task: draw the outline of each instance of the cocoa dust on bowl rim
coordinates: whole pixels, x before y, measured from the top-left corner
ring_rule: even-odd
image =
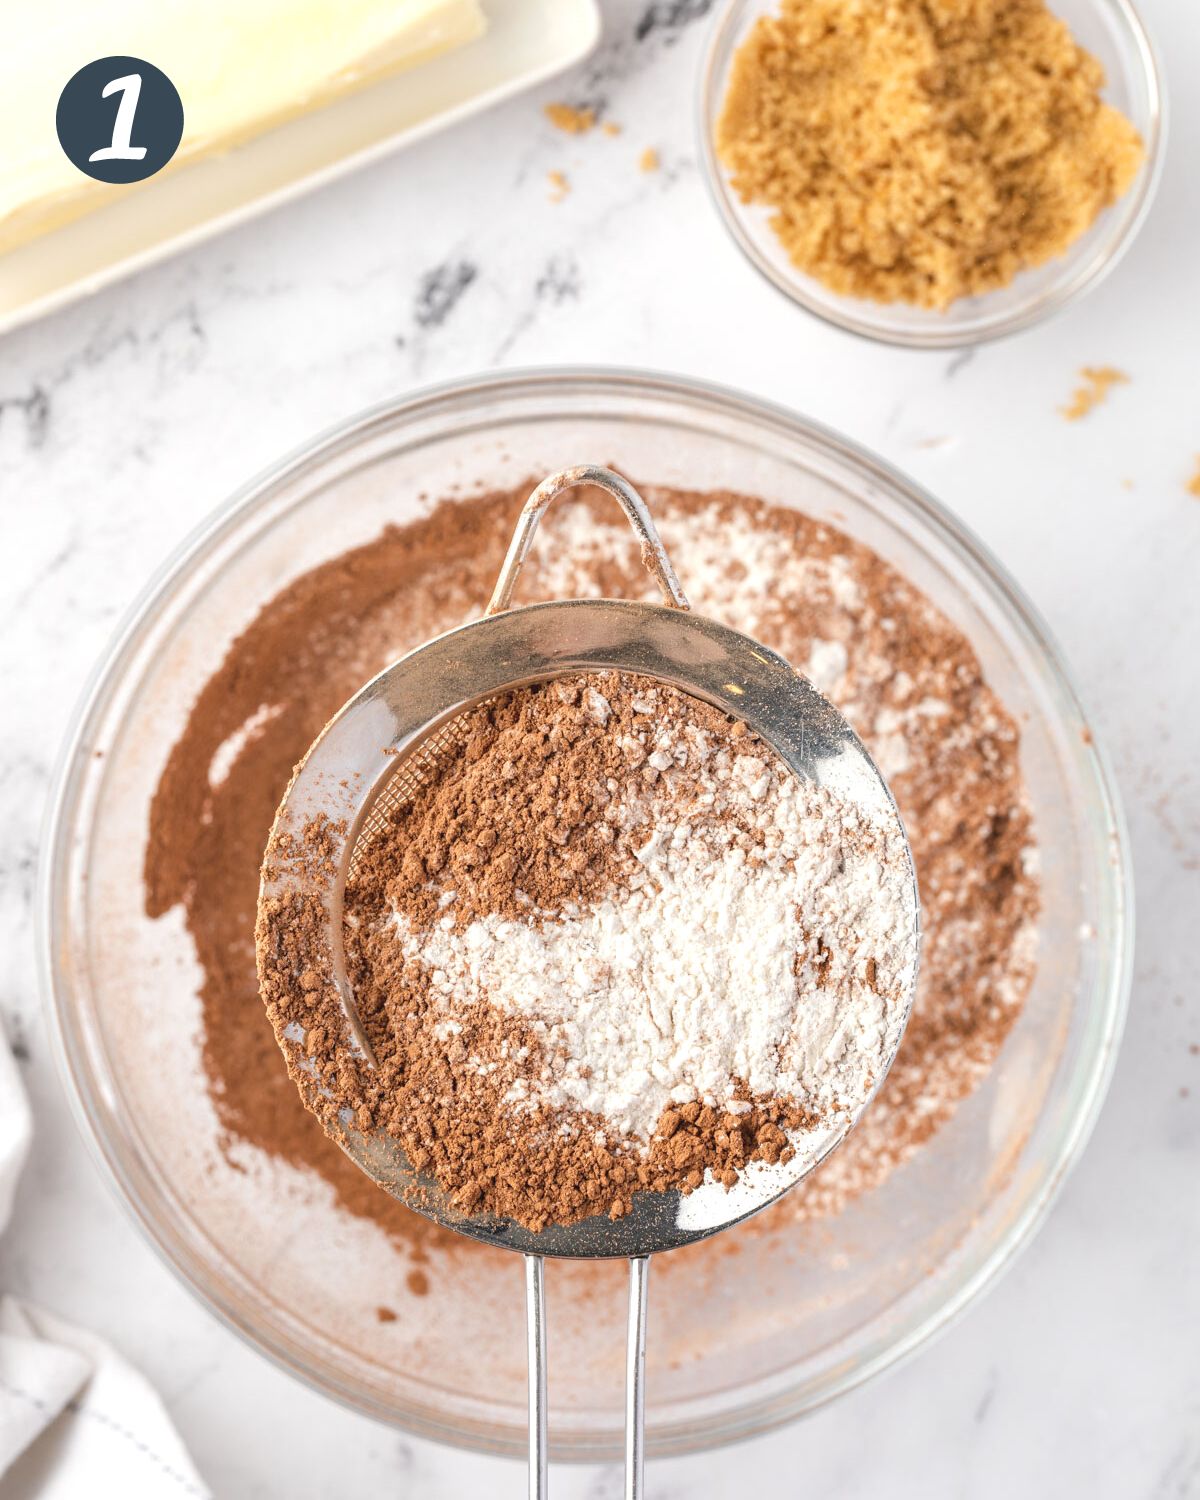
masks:
[[[1131,893],[1122,821],[1108,771],[1041,622],[978,543],[933,500],[855,445],[774,407],[699,383],[621,372],[555,369],[457,383],[364,415],[258,478],[178,553],[123,626],[82,706],[65,754],[48,824],[39,912],[42,971],[63,1065],[85,1135],[148,1237],[208,1306],[261,1350],[317,1388],[366,1413],[455,1444],[514,1456],[524,1450],[524,1387],[520,1359],[481,1390],[465,1360],[412,1367],[346,1338],[304,1304],[301,1271],[249,1235],[235,1173],[205,1175],[202,1155],[212,1110],[195,1068],[162,1078],[146,1062],[156,1018],[168,1011],[172,1035],[198,1031],[197,970],[186,932],[144,916],[140,872],[149,800],[182,721],[230,642],[284,582],[420,510],[417,497],[512,487],[582,451],[598,454],[645,484],[746,490],[834,525],[898,568],[968,637],[1002,703],[1022,720],[1021,762],[1040,847],[1057,875],[1040,918],[1039,969],[1024,1009],[990,1073],[919,1155],[840,1214],[796,1227],[794,1252],[764,1259],[748,1244],[726,1275],[680,1309],[692,1357],[649,1373],[648,1452],[681,1453],[767,1430],[825,1401],[914,1350],[971,1301],[1037,1228],[1087,1137],[1108,1080],[1126,1003],[1132,930]],[[610,1369],[550,1417],[557,1458],[596,1459],[618,1453],[621,1414]],[[445,1287],[406,1305],[405,1317],[454,1318],[455,1285],[442,1271]],[[362,1274],[387,1277],[401,1261],[369,1241]],[[570,1325],[572,1285],[550,1283],[550,1307]],[[564,1326],[557,1357],[571,1354],[572,1331]],[[350,1327],[358,1310],[332,1310]]]

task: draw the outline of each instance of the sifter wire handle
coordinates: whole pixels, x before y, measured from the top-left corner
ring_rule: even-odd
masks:
[[[582,465],[566,469],[547,477],[534,489],[522,509],[492,596],[485,613],[489,616],[510,609],[514,588],[542,517],[553,500],[566,491],[584,485],[592,485],[605,491],[618,501],[640,543],[642,563],[654,578],[668,606],[686,610],[689,606],[654,523],[642,498],[627,481],[612,471],[602,467]]]
[[[548,1438],[544,1258],[538,1255],[525,1254],[528,1379],[528,1500],[548,1500]]]
[[[626,1365],[625,1420],[625,1500],[641,1500],[643,1493],[644,1453],[645,1370],[648,1277],[650,1261],[648,1256],[632,1257],[629,1262],[630,1275]]]
[[[546,1336],[544,1278],[544,1258],[534,1254],[525,1254],[528,1375],[528,1500],[548,1500],[548,1450]],[[645,1363],[649,1256],[631,1257],[627,1337],[625,1409],[625,1500],[642,1500],[644,1469]]]

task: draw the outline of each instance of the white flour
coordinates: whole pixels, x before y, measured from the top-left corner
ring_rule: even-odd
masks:
[[[623,750],[632,772],[612,815],[630,874],[591,907],[521,921],[489,916],[456,926],[451,892],[443,893],[447,912],[433,931],[413,931],[399,912],[395,917],[406,956],[423,962],[452,1031],[455,1011],[484,995],[492,1005],[533,1021],[553,1061],[535,1089],[510,1096],[510,1102],[574,1106],[602,1116],[616,1134],[647,1143],[664,1108],[697,1099],[736,1110],[739,1085],[760,1097],[786,1096],[829,1123],[851,1119],[865,1103],[899,1043],[916,964],[915,914],[906,849],[890,828],[866,825],[857,810],[758,754],[738,753],[684,717],[675,698],[650,693],[633,705],[657,725]],[[610,705],[592,685],[584,700],[599,729],[607,727]]]

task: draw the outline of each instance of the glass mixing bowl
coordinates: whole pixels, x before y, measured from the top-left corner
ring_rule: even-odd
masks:
[[[1090,1129],[1110,1074],[1127,996],[1132,921],[1127,857],[1115,792],[1053,645],[1014,585],[952,516],[896,472],[844,439],[779,409],[710,386],[628,373],[559,370],[478,378],[377,410],[323,438],[251,484],[183,547],[134,609],[81,706],[62,768],[45,848],[40,941],[47,1004],[57,1023],[61,1060],[85,1133],[147,1236],[203,1301],[258,1348],[321,1390],[369,1414],[444,1440],[508,1455],[525,1448],[521,1261],[501,1251],[476,1252],[465,1280],[441,1265],[426,1297],[408,1297],[401,1319],[381,1325],[374,1309],[400,1296],[407,1263],[378,1227],[333,1211],[324,1181],[243,1152],[236,1172],[221,1155],[217,1119],[200,1077],[197,960],[178,912],[151,922],[143,912],[141,869],[150,796],[185,716],[228,646],[266,600],[303,571],[417,513],[422,498],[508,486],[584,460],[616,465],[645,483],[745,490],[830,520],[904,571],[971,639],[993,686],[1023,726],[1022,759],[1047,870],[1038,975],[1028,1003],[989,1077],[910,1163],[838,1216],[745,1241],[725,1274],[666,1256],[651,1299],[648,1441],[652,1454],[682,1452],[765,1430],[825,1401],[914,1350],[974,1299],[1039,1225]],[[557,1457],[600,1458],[619,1452],[623,1305],[619,1271],[585,1297],[574,1267],[555,1265],[550,1276],[552,1435]]]
[[[722,220],[739,248],[762,275],[795,303],[840,328],[882,342],[920,348],[948,348],[983,342],[1031,326],[1094,287],[1116,264],[1145,220],[1161,171],[1166,137],[1166,105],[1162,75],[1152,42],[1131,0],[1050,0],[1050,8],[1066,22],[1077,41],[1103,64],[1107,81],[1104,96],[1136,126],[1145,145],[1145,161],[1128,191],[1061,257],[1021,273],[1008,287],[958,301],[943,311],[850,298],[834,292],[793,265],[769,225],[770,211],[761,205],[741,203],[715,153],[714,132],[722,108],[733,56],[758,17],[778,13],[778,0],[729,0],[714,22],[700,78],[699,109],[700,150],[706,178]]]

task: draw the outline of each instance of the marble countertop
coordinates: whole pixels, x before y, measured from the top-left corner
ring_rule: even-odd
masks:
[[[1190,5],[1142,0],[1175,82],[1170,157],[1152,218],[1129,255],[1102,288],[1044,327],[970,353],[919,354],[869,346],[804,317],[758,280],[720,230],[700,179],[691,120],[707,0],[613,0],[601,49],[576,72],[0,342],[0,493],[7,560],[0,605],[5,711],[0,716],[0,936],[6,952],[0,1010],[33,1097],[38,1133],[12,1225],[0,1241],[0,1283],[108,1336],[155,1381],[205,1477],[220,1496],[330,1496],[357,1493],[522,1495],[522,1468],[418,1442],[347,1412],[285,1376],[216,1323],[152,1253],[94,1170],[68,1112],[39,1007],[30,921],[42,804],[69,710],[121,614],[166,553],[244,478],[339,418],[426,383],[494,367],[565,361],[641,365],[709,377],[791,405],[873,447],[934,491],[994,548],[1051,622],[1117,768],[1133,836],[1140,929],[1132,1010],[1111,1093],[1089,1149],[1037,1240],[981,1302],[919,1357],[796,1426],[743,1448],[650,1466],[652,1500],[743,1494],[748,1473],[764,1491],[854,1497],[1200,1496],[1200,1289],[1195,1247],[1200,1238],[1200,991],[1187,935],[1200,911],[1200,586],[1200,500],[1187,492],[1200,452],[1197,261],[1200,34]],[[1115,364],[1131,377],[1084,421],[1067,423],[1060,410],[1087,364]],[[567,137],[545,123],[540,106],[553,98],[600,105],[622,134]],[[620,1494],[618,1471],[558,1470],[555,1494],[597,1500]],[[571,192],[553,203],[548,172],[565,172]],[[660,171],[638,170],[646,146],[660,153]]]

